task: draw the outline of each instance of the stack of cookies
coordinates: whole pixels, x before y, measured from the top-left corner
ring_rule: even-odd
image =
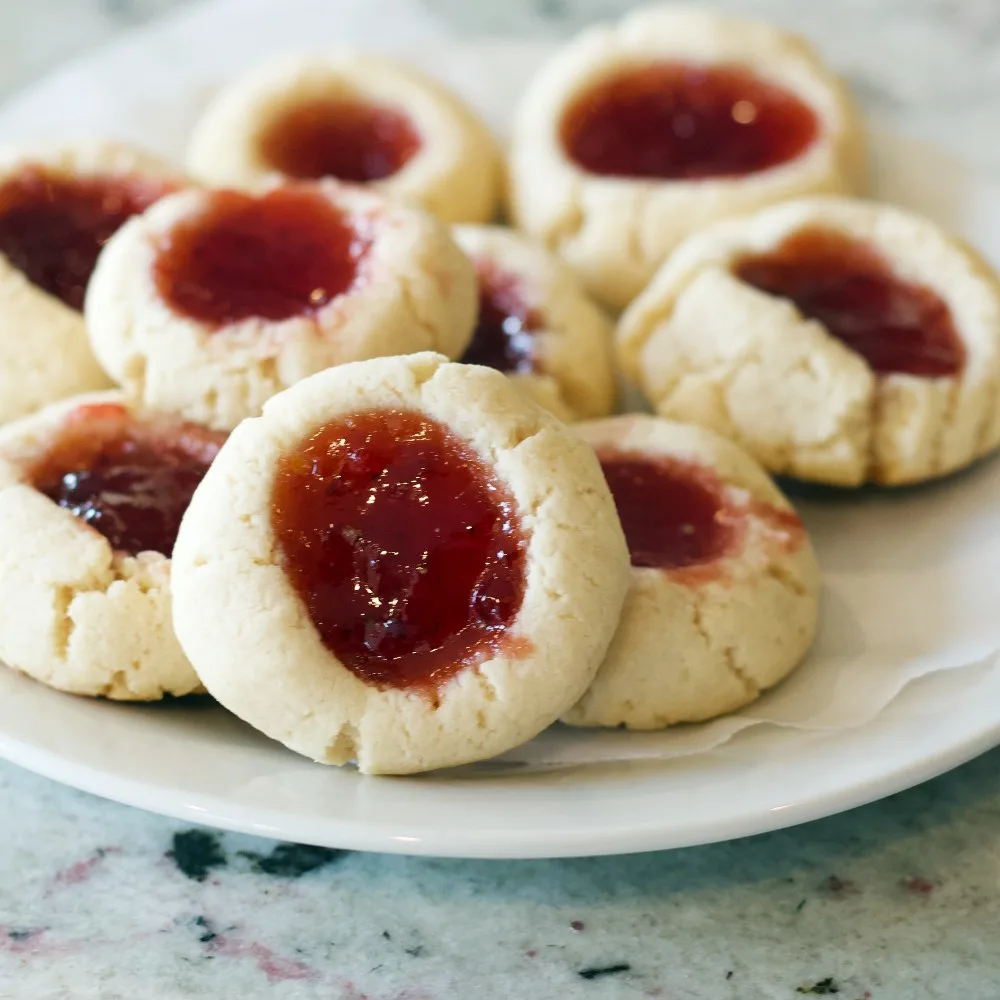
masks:
[[[555,723],[650,730],[736,711],[787,676],[806,656],[818,624],[819,567],[803,525],[770,474],[845,487],[915,483],[963,468],[1000,444],[1000,283],[985,261],[924,218],[864,199],[866,153],[862,125],[841,84],[804,41],[761,23],[657,6],[585,32],[557,53],[526,88],[506,158],[469,108],[431,79],[399,62],[357,54],[279,60],[228,86],[208,106],[190,141],[186,173],[122,145],[84,143],[0,155],[0,369],[0,660],[46,684],[80,695],[142,701],[206,692],[261,732],[318,761],[379,773],[412,773],[493,757]],[[653,412],[613,414],[623,386],[639,390]]]

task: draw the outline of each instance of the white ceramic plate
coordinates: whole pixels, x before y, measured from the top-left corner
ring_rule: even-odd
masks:
[[[0,755],[56,780],[126,803],[186,819],[294,841],[348,848],[426,854],[487,857],[582,855],[674,847],[742,836],[805,821],[859,805],[943,772],[1000,741],[1000,671],[983,667],[938,673],[913,683],[875,720],[858,728],[827,733],[759,725],[713,751],[679,759],[552,768],[493,769],[489,765],[409,779],[373,778],[319,766],[297,757],[210,704],[123,706],[65,696],[0,669]],[[175,156],[201,102],[218,81],[272,49],[302,42],[301,12],[309,9],[311,42],[343,25],[342,15],[321,0],[240,0],[211,7],[152,32],[143,32],[54,76],[0,109],[0,137],[88,132],[125,136]],[[1000,186],[933,149],[884,136],[875,142],[880,190],[944,220],[1000,262]],[[537,45],[504,44],[435,48],[430,28],[414,45],[414,26],[383,19],[378,40],[443,73],[498,129],[544,51]],[[992,496],[998,466],[985,466],[971,473],[976,517],[951,526],[935,552],[947,563],[951,547],[978,551],[980,567],[1000,567],[1000,535],[983,491]],[[954,646],[970,659],[1000,645],[1000,625],[980,612],[975,628],[962,630]],[[877,555],[888,586],[901,586],[928,567],[900,561],[898,540]],[[836,535],[838,518],[871,515],[844,503],[805,512],[811,527]],[[960,572],[946,590],[956,606],[982,608],[983,595],[963,592]],[[892,513],[875,511],[891,529]],[[936,504],[933,492],[915,503]],[[902,641],[898,656],[914,655]]]

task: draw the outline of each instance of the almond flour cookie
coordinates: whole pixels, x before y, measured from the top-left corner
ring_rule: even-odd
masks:
[[[184,182],[180,176],[162,163],[130,147],[101,142],[82,142],[55,147],[10,148],[0,151],[0,423],[17,418],[45,404],[76,393],[107,387],[110,382],[91,354],[82,313],[84,294],[94,263],[104,243],[125,220]]]
[[[578,271],[593,295],[620,309],[641,291],[655,270],[681,240],[710,223],[797,196],[819,193],[853,193],[864,181],[862,126],[843,86],[802,39],[770,26],[714,12],[654,6],[630,12],[619,24],[591,27],[559,52],[531,82],[515,120],[510,160],[510,208],[516,224],[561,254]]]
[[[846,199],[821,198],[797,201],[710,228],[683,244],[622,318],[618,335],[620,363],[664,416],[701,424],[735,440],[773,472],[839,485],[911,483],[943,475],[963,467],[996,447],[1000,438],[1000,284],[984,260],[929,221],[894,207]]]
[[[813,549],[794,510],[757,463],[730,442],[702,429],[637,414],[575,425],[574,429],[595,448],[616,503],[630,550],[633,576],[617,634],[590,689],[562,720],[578,726],[625,726],[631,729],[657,729],[678,723],[702,721],[740,708],[783,679],[805,657],[817,625],[819,576]]]
[[[421,206],[447,222],[483,222],[493,218],[500,191],[500,156],[490,133],[457,97],[415,68],[394,60],[352,52],[325,56],[287,57],[266,65],[226,87],[203,114],[189,145],[188,164],[192,174],[213,185],[251,188],[273,178],[313,180],[325,177],[371,186],[386,195]]]
[[[588,297],[572,273],[538,244],[504,227],[460,226],[453,229],[454,238],[475,264],[479,280],[479,315],[472,341],[461,360],[466,363],[482,364],[504,372],[532,399],[565,421],[603,416],[612,412],[615,392],[610,321]]]
[[[403,207],[365,190],[327,181],[312,185],[277,186],[256,194],[227,191],[188,191],[163,199],[144,215],[130,221],[111,239],[100,259],[86,300],[86,317],[96,357],[132,398],[152,409],[170,411],[214,428],[230,429],[247,416],[257,415],[265,399],[316,371],[354,360],[433,349],[457,358],[469,343],[476,312],[475,270],[439,222],[423,212]]]
[[[364,773],[412,773],[487,758],[532,738],[578,700],[593,678],[617,624],[628,581],[628,554],[609,491],[590,447],[529,400],[498,372],[425,354],[365,361],[319,373],[267,402],[262,417],[242,423],[231,436],[189,507],[174,554],[174,621],[180,641],[210,692],[237,716],[301,754],[331,765],[355,760]]]
[[[178,525],[192,493],[224,440],[222,435],[169,418],[140,416],[118,392],[107,392],[62,401],[0,429],[0,661],[56,688],[79,694],[126,700],[152,700],[199,690],[199,681],[175,638],[171,623],[169,584],[171,552]]]

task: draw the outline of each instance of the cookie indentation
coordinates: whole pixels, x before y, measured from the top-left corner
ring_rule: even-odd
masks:
[[[154,273],[159,295],[177,312],[217,328],[253,318],[275,321],[313,315],[359,281],[359,268],[369,244],[357,231],[349,217],[316,191],[300,188],[279,188],[259,197],[230,191],[214,193],[203,211],[175,225],[164,238],[155,262]]]
[[[719,483],[711,472],[695,464],[667,457],[654,458],[613,451],[601,451],[598,457],[615,501],[634,567],[673,570],[705,565],[733,554],[742,541],[743,517],[728,504]]]
[[[476,262],[479,285],[479,315],[471,342],[462,359],[464,363],[483,365],[507,373],[530,373],[535,367],[535,347],[533,334],[544,325],[537,310],[527,304],[521,277],[504,270],[487,259]]]
[[[408,116],[395,109],[351,99],[316,99],[297,103],[270,122],[260,138],[260,156],[272,168],[295,179],[315,179],[331,177],[350,182],[363,183],[380,180],[398,173],[421,148],[421,136]]]
[[[562,144],[568,156],[588,173],[616,177],[680,180],[739,177],[776,167],[802,155],[817,138],[819,127],[815,113],[793,93],[740,67],[663,62],[618,71],[580,94],[565,113],[561,125]]]
[[[743,281],[768,294],[791,300],[806,318],[818,320],[828,332],[864,358],[876,375],[900,373],[930,378],[956,376],[963,370],[967,353],[948,306],[931,288],[899,279],[879,252],[864,242],[832,229],[808,228],[791,234],[772,252],[745,256],[737,262],[733,272]]]
[[[30,477],[35,488],[104,536],[116,551],[133,556],[145,551],[171,556],[181,520],[194,492],[226,436],[185,424],[146,425],[130,419],[124,407],[108,404],[81,406],[71,414],[54,446],[35,464]]]
[[[174,187],[163,183],[126,176],[68,177],[49,172],[39,167],[29,166],[0,186],[0,253],[33,284],[76,310],[82,310],[87,286],[101,250],[109,238],[133,215],[140,213]]]
[[[414,411],[369,410],[343,417],[322,427],[279,461],[270,513],[289,579],[304,602],[324,644],[359,678],[380,688],[435,688],[465,667],[500,650],[503,637],[517,615],[524,597],[526,544],[512,495],[481,458],[440,424]]]

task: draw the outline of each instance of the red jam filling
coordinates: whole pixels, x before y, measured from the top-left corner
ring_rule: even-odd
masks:
[[[570,158],[590,173],[609,176],[671,180],[692,180],[720,177],[736,177],[772,168],[797,158],[812,144],[818,133],[818,122],[812,110],[787,89],[761,79],[744,68],[676,63],[658,63],[622,71],[581,94],[565,113],[561,128],[563,146]]]
[[[279,188],[259,197],[230,191],[213,193],[209,206],[200,214],[175,226],[163,241],[153,267],[158,294],[177,312],[217,328],[252,318],[280,321],[299,316],[312,316],[355,284],[368,245],[345,215],[319,193],[303,188]]]
[[[379,180],[397,174],[420,148],[421,138],[411,121],[403,114],[390,108],[349,100],[320,99],[299,104],[272,122],[261,137],[260,148],[263,159],[273,168],[288,176],[303,180],[331,177],[350,182],[361,183]]]
[[[720,484],[710,472],[696,465],[665,457],[656,459],[628,453],[602,452],[599,456],[603,471],[613,496],[630,551],[632,566],[673,570],[710,563],[730,554],[741,539],[741,518],[729,509]]]
[[[28,167],[0,186],[0,253],[33,284],[77,310],[82,310],[87,286],[101,249],[110,238],[130,217],[143,211],[172,188],[166,184],[127,176],[72,178],[49,173],[39,167]]]
[[[157,425],[133,422],[120,405],[83,406],[72,414],[54,448],[32,469],[31,480],[38,490],[103,535],[115,550],[131,555],[149,551],[171,556],[180,523],[195,490],[224,441],[225,436],[194,425],[177,423]]]
[[[543,324],[540,314],[525,303],[520,279],[515,275],[497,268],[491,262],[477,262],[479,285],[479,316],[470,345],[461,360],[465,363],[487,366],[507,373],[525,373],[534,370],[535,356],[533,335]]]
[[[344,417],[322,428],[281,459],[272,498],[272,522],[289,579],[301,597],[325,645],[359,678],[380,688],[435,688],[464,668],[496,651],[521,607],[525,585],[525,542],[512,496],[479,457],[441,425],[416,412],[371,410]]]
[[[965,350],[948,306],[932,289],[898,279],[887,263],[871,246],[835,231],[814,228],[792,234],[772,253],[743,257],[733,271],[743,281],[767,293],[791,300],[805,317],[819,321],[834,336],[863,357],[876,374],[902,373],[926,377],[958,375],[965,363]]]

